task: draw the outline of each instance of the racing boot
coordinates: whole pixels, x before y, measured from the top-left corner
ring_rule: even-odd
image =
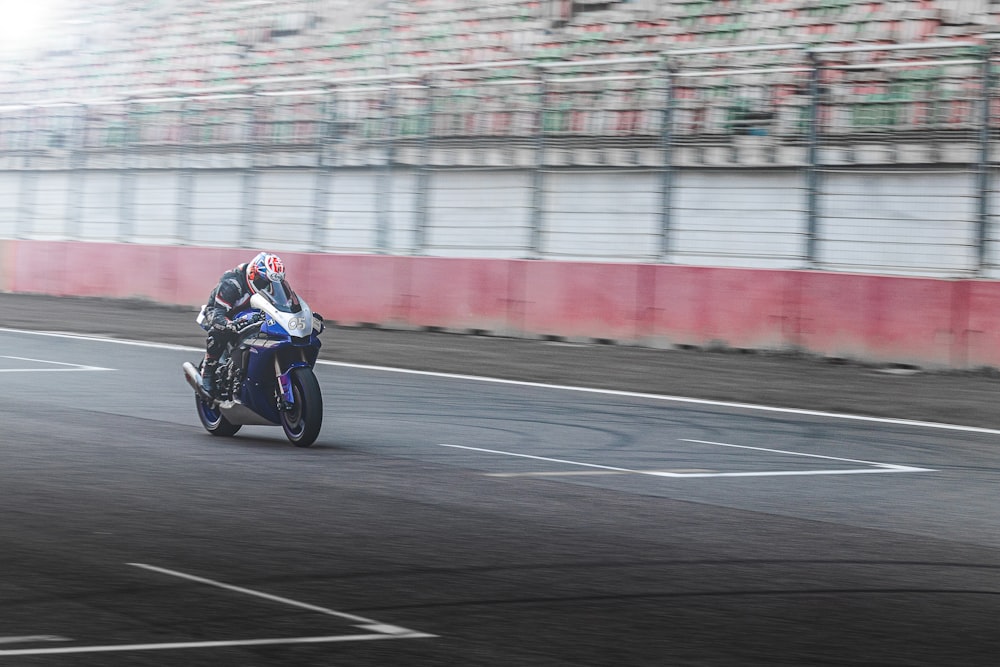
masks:
[[[203,365],[202,372],[202,377],[201,388],[210,396],[215,397],[215,374],[218,363],[218,360],[206,360]]]

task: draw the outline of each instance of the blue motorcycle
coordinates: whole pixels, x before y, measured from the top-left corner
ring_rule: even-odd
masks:
[[[310,447],[319,435],[323,417],[323,401],[320,387],[313,370],[321,345],[318,336],[324,329],[322,317],[313,314],[306,303],[297,296],[284,281],[267,291],[260,291],[251,297],[248,309],[233,318],[236,340],[220,357],[215,373],[215,395],[209,395],[202,389],[201,374],[203,363],[196,367],[188,361],[183,364],[185,378],[195,391],[197,413],[205,429],[214,436],[227,437],[235,435],[243,425],[281,425],[289,441],[297,447]],[[197,320],[203,325],[204,310]]]

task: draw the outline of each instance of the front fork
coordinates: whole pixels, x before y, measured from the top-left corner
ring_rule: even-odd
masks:
[[[305,361],[300,361],[292,362],[284,373],[281,372],[281,368],[276,357],[275,362],[275,373],[277,380],[276,395],[277,405],[277,409],[282,412],[286,412],[295,409],[294,394],[292,388],[291,373],[298,368],[310,368],[309,364]]]

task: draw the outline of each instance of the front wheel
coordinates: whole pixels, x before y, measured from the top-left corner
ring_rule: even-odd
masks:
[[[283,429],[290,442],[298,447],[310,447],[318,436],[322,425],[323,413],[323,399],[318,382],[311,368],[302,367],[291,372],[293,404],[290,410],[282,412],[280,418]]]

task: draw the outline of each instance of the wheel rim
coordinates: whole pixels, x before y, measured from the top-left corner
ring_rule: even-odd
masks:
[[[293,399],[293,407],[284,413],[283,421],[287,432],[294,438],[301,436],[305,428],[305,423],[302,406],[303,402],[302,395],[297,385],[293,383],[292,389]]]
[[[203,400],[199,399],[198,404],[199,412],[204,422],[210,429],[217,428],[221,422],[222,418],[221,412],[213,409]]]

